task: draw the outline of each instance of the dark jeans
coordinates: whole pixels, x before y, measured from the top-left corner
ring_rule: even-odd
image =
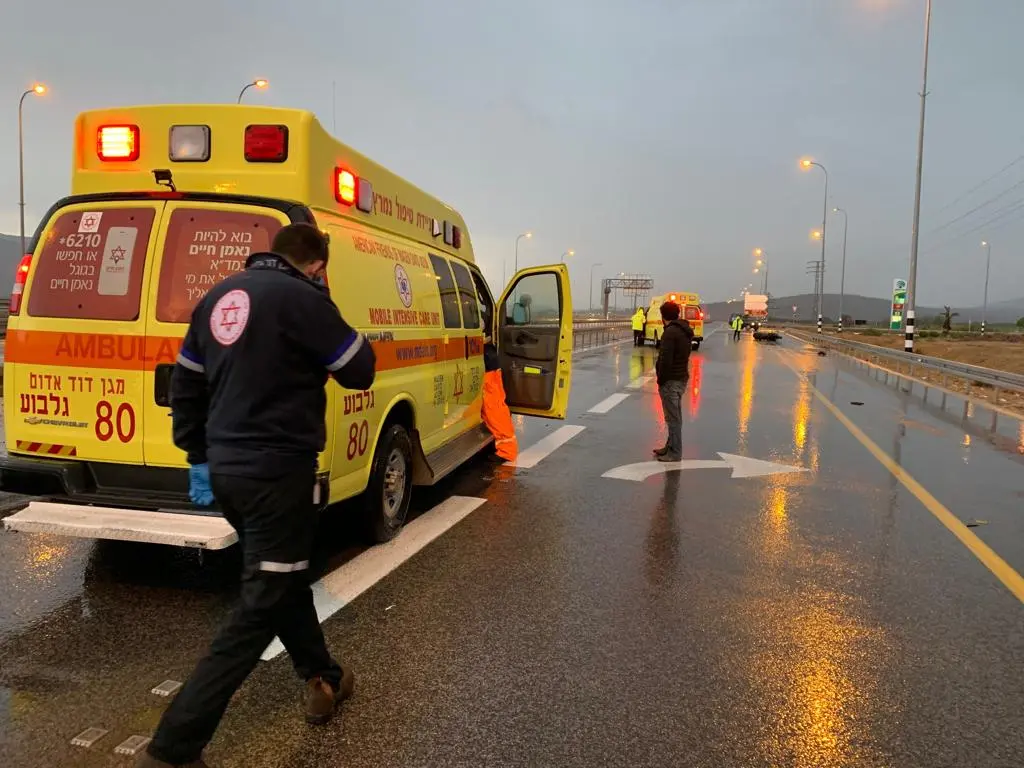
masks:
[[[741,334],[741,329],[734,329],[733,332],[733,339],[736,341],[740,340]]]
[[[318,676],[338,688],[342,670],[328,652],[315,609],[309,579],[309,563],[316,531],[317,513],[313,500],[315,476],[312,470],[289,474],[281,478],[258,479],[212,474],[212,490],[227,520],[237,530],[244,557],[240,599],[213,641],[210,649],[166,711],[147,751],[156,758],[174,764],[197,760],[214,733],[231,698],[257,664],[263,652],[276,635],[291,656],[297,674],[305,680]]]
[[[687,382],[683,380],[670,380],[659,384],[659,392],[661,399],[663,413],[668,433],[666,446],[670,455],[680,457],[682,452],[682,416],[681,401]]]
[[[634,346],[643,346],[644,333],[642,330],[633,330],[634,342]]]

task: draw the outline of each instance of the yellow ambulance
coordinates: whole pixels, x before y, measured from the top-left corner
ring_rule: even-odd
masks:
[[[647,322],[645,328],[645,341],[652,341],[656,347],[660,346],[660,340],[663,333],[664,327],[660,312],[660,307],[664,302],[669,301],[679,304],[681,309],[680,317],[688,322],[694,333],[692,344],[694,350],[699,349],[704,337],[703,332],[705,316],[704,310],[700,303],[700,297],[697,293],[677,292],[656,296],[651,299],[647,312]]]
[[[571,380],[572,308],[567,267],[555,265],[520,270],[496,301],[476,264],[466,224],[456,211],[330,136],[309,111],[232,105],[131,107],[84,112],[76,121],[71,195],[54,204],[40,224],[15,275],[5,353],[4,414],[9,455],[0,459],[0,488],[39,497],[4,522],[9,529],[214,548],[233,544],[234,532],[219,514],[189,506],[185,455],[172,444],[168,384],[193,305],[218,281],[244,268],[248,255],[268,249],[276,230],[291,222],[312,222],[329,236],[328,286],[345,319],[375,346],[378,373],[371,391],[352,392],[328,383],[327,444],[319,463],[319,498],[330,504],[364,494],[368,528],[379,541],[394,537],[405,520],[413,485],[433,485],[491,442],[481,417],[485,332],[497,346],[509,406],[516,413],[560,419],[566,415]]]

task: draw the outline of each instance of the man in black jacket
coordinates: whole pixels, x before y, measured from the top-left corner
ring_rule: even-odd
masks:
[[[202,506],[217,501],[226,519],[237,530],[244,560],[240,600],[195,671],[166,712],[139,767],[203,766],[201,753],[212,736],[230,700],[275,636],[281,639],[299,675],[307,682],[306,719],[312,723],[327,723],[337,704],[352,693],[354,676],[330,657],[316,613],[308,575],[317,519],[316,461],[325,444],[326,385],[330,375],[346,389],[370,389],[375,378],[375,356],[369,344],[344,321],[322,281],[328,258],[327,239],[311,224],[283,226],[274,239],[271,252],[250,255],[244,271],[217,284],[196,306],[172,376],[170,392],[174,443],[185,452],[190,463],[191,499]]]
[[[654,451],[659,462],[679,462],[682,457],[682,417],[681,400],[689,377],[688,363],[692,347],[693,331],[687,321],[680,319],[680,305],[669,301],[661,305],[660,310],[664,326],[656,368],[657,379],[668,436],[665,446]]]

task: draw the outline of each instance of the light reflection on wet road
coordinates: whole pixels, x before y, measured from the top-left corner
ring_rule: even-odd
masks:
[[[651,372],[656,351],[622,345],[577,359],[568,424],[587,427],[531,469],[510,470],[479,460],[418,500],[423,512],[450,494],[485,498],[483,506],[326,622],[327,640],[357,668],[358,692],[335,724],[312,730],[300,721],[296,681],[284,656],[261,665],[237,697],[208,755],[219,766],[797,766],[1014,766],[1024,760],[1024,615],[1020,602],[863,447],[814,394],[814,387],[957,516],[986,520],[975,532],[1017,570],[1024,568],[1023,476],[1018,442],[1005,432],[995,440],[838,362],[792,346],[767,347],[716,332],[693,359],[685,408],[685,458],[714,459],[718,451],[807,467],[814,472],[735,479],[719,468],[674,472],[635,482],[600,477],[611,467],[646,460],[661,439],[660,404],[652,383],[634,391],[626,385]],[[230,554],[199,562],[195,554],[3,533],[0,544],[0,740],[4,767],[129,765],[112,754],[114,743],[152,728],[162,706],[148,688],[186,675],[228,605],[235,571]],[[324,523],[320,570],[333,569],[360,552],[343,512]],[[517,419],[522,448],[535,443],[560,425]],[[92,724],[112,732],[89,751],[69,746],[70,737]],[[586,411],[617,391],[629,396],[602,415]]]

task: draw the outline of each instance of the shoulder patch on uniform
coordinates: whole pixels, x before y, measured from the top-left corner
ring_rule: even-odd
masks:
[[[210,329],[215,340],[223,346],[230,346],[238,340],[246,327],[250,311],[250,298],[246,290],[234,289],[223,295],[215,304],[210,314]]]

